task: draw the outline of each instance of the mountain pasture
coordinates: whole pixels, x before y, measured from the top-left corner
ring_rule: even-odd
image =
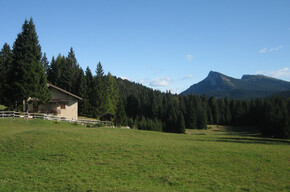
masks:
[[[147,131],[106,128],[85,128],[84,126],[43,120],[0,119],[0,191],[290,191],[289,176],[290,140],[263,138],[252,132],[243,128],[237,128],[214,126],[208,130],[187,130],[187,134],[173,134]]]

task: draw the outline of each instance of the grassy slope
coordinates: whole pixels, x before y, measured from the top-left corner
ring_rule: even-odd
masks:
[[[66,123],[56,124],[50,121],[34,120],[27,121],[18,119],[14,121],[7,119],[0,119],[0,191],[178,191],[290,191],[289,176],[290,140],[265,139],[257,137],[238,135],[234,132],[225,131],[215,128],[209,131],[189,131],[189,135],[168,134],[155,132],[102,128],[87,128]]]

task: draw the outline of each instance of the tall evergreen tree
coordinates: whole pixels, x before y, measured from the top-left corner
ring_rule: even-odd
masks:
[[[9,96],[10,97],[8,93],[9,85],[10,85],[8,81],[8,75],[11,69],[12,59],[12,51],[7,43],[6,42],[3,46],[3,47],[0,52],[0,104],[4,104],[7,106],[9,105],[8,100]]]
[[[78,111],[79,109],[79,114],[83,115],[85,114],[84,111],[84,103],[87,102],[86,98],[85,98],[87,93],[87,89],[86,80],[83,70],[80,68],[78,71],[77,79],[75,87],[76,92],[75,94],[83,98],[80,102],[79,100],[79,104]]]
[[[194,102],[196,110],[197,118],[197,122],[196,124],[198,129],[206,129],[207,127],[207,113],[205,107],[204,107],[201,99],[199,98],[201,97],[195,96],[194,98]]]
[[[230,102],[227,96],[224,98],[225,108],[224,120],[225,118],[224,123],[226,125],[232,124],[231,123],[232,119],[232,115],[230,109]]]
[[[128,116],[133,118],[134,119],[138,116],[140,109],[140,102],[139,98],[134,95],[129,95],[127,98],[126,112]]]
[[[215,96],[214,98],[213,96],[209,98],[208,103],[211,110],[211,111],[213,118],[213,123],[215,124],[219,124],[220,122],[220,114],[217,102],[215,98]]]
[[[164,131],[167,132],[173,132],[171,133],[177,132],[177,131],[179,128],[178,120],[178,116],[175,106],[174,108],[173,100],[169,98],[168,103],[169,101],[168,106],[166,111],[165,120],[165,124]],[[171,97],[171,94],[168,96]]]
[[[177,124],[176,133],[185,133],[185,122],[184,117],[182,112],[180,112],[178,118]]]
[[[123,126],[127,125],[127,119],[125,109],[122,101],[120,99],[117,105],[116,113],[115,118],[115,126]]]
[[[58,66],[59,74],[60,75],[56,81],[58,86],[63,89],[68,91],[71,92],[72,84],[71,75],[72,77],[72,69],[70,65],[70,64],[65,56],[59,54],[57,58],[56,59],[56,66]]]
[[[104,73],[103,68],[101,62],[98,62],[96,70],[96,76],[99,77],[104,77]]]
[[[151,112],[151,118],[155,118],[158,117],[159,109],[158,105],[160,104],[158,103],[156,98],[153,93],[152,97]]]
[[[196,123],[197,121],[196,117],[196,113],[193,105],[191,101],[189,104],[188,102],[188,107],[186,117],[186,128],[189,129],[196,129],[197,127]]]
[[[75,56],[75,53],[72,47],[71,47],[67,57],[67,65],[68,69],[67,70],[71,73],[70,76],[70,87],[69,89],[72,93],[77,94],[77,88],[79,72],[79,65]]]
[[[94,107],[93,106],[94,102],[92,95],[93,95],[94,85],[93,76],[91,71],[89,67],[87,67],[85,73],[85,74],[86,92],[85,92],[83,100],[83,113],[90,117],[92,117],[94,115],[93,112]]]
[[[117,105],[119,98],[119,90],[117,86],[116,79],[112,76],[110,72],[109,72],[105,79],[105,84],[104,82],[105,88],[106,100],[109,100],[110,104],[109,106],[108,104],[108,108],[103,108],[104,112],[109,112],[113,114],[115,114]],[[106,106],[106,103],[105,104]]]
[[[96,75],[93,82],[94,84],[92,88],[92,104],[95,108],[94,107],[94,112],[95,116],[97,116],[103,113],[106,113],[110,111],[106,110],[112,106],[112,104],[110,98],[108,98],[108,94],[106,91],[105,82],[105,78],[103,68],[100,62],[97,65],[96,71]]]
[[[44,53],[41,60],[42,65],[44,69],[45,74],[48,75],[49,67],[49,62],[46,56],[46,53]]]
[[[21,104],[23,100],[27,100],[29,97],[36,98],[39,103],[44,103],[49,101],[51,96],[49,91],[47,87],[47,81],[41,61],[41,48],[39,44],[37,35],[34,24],[32,18],[28,21],[26,19],[22,27],[22,32],[18,34],[17,38],[13,46],[13,60],[12,69],[9,75],[10,79],[9,81],[11,85],[11,100],[17,104]]]
[[[60,76],[60,69],[54,57],[52,57],[52,59],[48,68],[48,72],[47,77],[48,82],[54,85],[59,86],[58,84]]]

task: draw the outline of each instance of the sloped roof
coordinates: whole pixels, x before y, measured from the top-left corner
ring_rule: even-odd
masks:
[[[67,91],[58,87],[48,83],[47,86],[50,87],[51,87],[58,90],[71,96],[79,100],[82,100],[82,98]]]

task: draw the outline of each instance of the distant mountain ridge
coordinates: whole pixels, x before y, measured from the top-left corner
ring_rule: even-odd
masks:
[[[290,90],[290,82],[285,81],[278,79],[262,75],[243,75],[241,79],[237,79],[223,74],[218,72],[210,71],[207,77],[203,80],[198,83],[193,85],[189,88],[180,94],[188,95],[186,94],[196,94],[201,95],[206,94],[207,96],[224,97],[227,95],[228,97],[236,99],[240,99],[253,98],[264,97],[276,94]]]

